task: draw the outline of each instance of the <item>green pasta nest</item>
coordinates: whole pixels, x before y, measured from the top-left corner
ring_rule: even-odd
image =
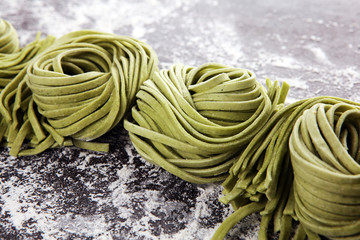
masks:
[[[17,52],[19,49],[19,42],[16,30],[15,29],[9,22],[3,19],[0,19],[0,54]]]
[[[84,30],[70,33],[58,39],[48,48],[37,57],[7,85],[0,97],[1,110],[3,117],[1,126],[5,126],[3,135],[11,149],[10,154],[17,155],[24,142],[29,143],[30,149],[22,150],[19,155],[33,154],[38,153],[50,147],[68,145],[72,145],[95,150],[104,151],[108,149],[107,145],[93,144],[89,141],[99,137],[107,132],[119,122],[132,104],[141,84],[158,70],[156,53],[146,44],[133,38],[102,32]]]
[[[0,20],[0,93],[16,76],[22,70],[27,67],[29,61],[33,59],[34,57],[45,49],[54,42],[54,37],[49,36],[45,39],[40,39],[40,34],[38,34],[35,40],[31,43],[22,48],[19,47],[18,37],[15,30],[11,24],[4,20]]]
[[[229,177],[223,182],[224,190],[224,196],[219,200],[225,203],[231,203],[235,211],[229,218],[224,221],[214,235],[213,239],[223,239],[227,233],[238,221],[254,212],[260,212],[262,216],[259,235],[259,239],[267,239],[268,227],[272,221],[275,232],[280,232],[279,239],[290,239],[293,226],[293,220],[301,222],[295,233],[294,240],[303,239],[307,236],[311,239],[320,239],[319,234],[336,239],[359,239],[359,210],[358,189],[360,168],[359,161],[359,127],[360,111],[359,104],[348,100],[334,97],[316,97],[298,101],[286,106],[275,113],[240,154],[229,171]]]
[[[317,104],[305,112],[297,121],[293,129],[289,144],[294,175],[295,211],[300,222],[307,231],[309,236],[313,237],[314,233],[326,236],[332,239],[360,239],[360,147],[359,143],[360,119],[360,108],[345,103],[335,104]]]
[[[40,56],[29,66],[27,84],[32,91],[34,100],[38,107],[39,112],[60,136],[86,141],[95,139],[107,132],[118,123],[134,100],[135,95],[144,81],[153,75],[157,68],[156,54],[145,44],[135,39],[92,31],[79,31],[68,34],[56,41],[54,45]]]
[[[90,142],[108,132],[125,117],[124,125],[135,147],[142,157],[183,179],[195,183],[206,183],[222,181],[224,196],[219,200],[226,204],[230,203],[235,211],[220,225],[212,239],[223,239],[231,228],[243,218],[258,211],[262,216],[258,239],[266,239],[271,221],[280,240],[292,238],[293,220],[300,222],[293,239],[320,239],[320,235],[335,239],[360,240],[360,104],[344,99],[332,97],[316,97],[303,100],[284,106],[289,86],[284,82],[280,88],[277,82],[266,81],[267,89],[257,81],[254,73],[246,69],[235,68],[211,62],[198,67],[189,67],[179,64],[171,66],[168,70],[158,71],[156,54],[149,45],[134,38],[88,30],[72,32],[56,40],[52,35],[40,40],[40,33],[33,42],[20,49],[15,28],[6,21],[0,19],[0,144],[10,147],[10,155],[34,155],[52,147],[72,145],[98,151],[108,151],[108,145]]]
[[[219,181],[225,178],[235,158],[244,147],[256,134],[272,115],[282,107],[288,89],[286,83],[282,89],[276,83],[272,85],[268,80],[268,92],[256,79],[254,73],[246,69],[232,68],[221,64],[209,63],[196,68],[179,65],[174,65],[168,70],[163,70],[152,78],[144,82],[138,93],[136,106],[132,110],[132,117],[125,121],[124,126],[129,132],[131,140],[142,157],[151,162],[159,165],[168,171],[190,182],[203,183]]]

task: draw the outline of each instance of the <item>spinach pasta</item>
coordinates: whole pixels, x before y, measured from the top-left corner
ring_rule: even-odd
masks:
[[[99,137],[115,126],[122,118],[131,104],[141,84],[157,70],[157,58],[155,52],[146,44],[134,39],[113,34],[85,30],[70,33],[56,40],[53,45],[34,59],[4,90],[0,97],[1,112],[5,121],[6,130],[4,136],[11,149],[11,155],[19,155],[36,154],[52,146],[73,145],[85,148],[102,151],[107,151],[107,145],[93,143],[89,141]],[[26,139],[29,144],[30,148],[18,152]]]
[[[293,129],[289,144],[292,164],[294,171],[294,181],[295,213],[306,233],[310,236],[322,235],[334,239],[360,239],[360,152],[359,147],[360,107],[341,102],[336,104],[328,104],[320,103],[305,111],[303,115],[297,120]]]
[[[223,195],[220,200],[223,204],[231,204],[235,211],[219,226],[212,239],[224,239],[231,228],[239,221],[252,213],[259,212],[262,217],[258,239],[267,239],[271,222],[280,240],[290,239],[293,232],[295,240],[328,238],[342,240],[355,240],[360,238],[360,103],[334,97],[315,97],[284,105],[289,86],[284,82],[281,87],[277,81],[266,80],[266,87],[256,80],[255,74],[249,70],[231,67],[217,63],[207,63],[197,67],[176,64],[159,72],[157,55],[148,44],[130,37],[90,30],[82,30],[69,33],[57,39],[51,36],[41,39],[39,33],[34,41],[21,48],[16,31],[10,23],[0,19],[0,144],[10,148],[10,155],[17,156],[37,154],[49,148],[64,146],[74,146],[97,151],[108,151],[109,145],[92,142],[124,120],[124,125],[135,148],[144,159],[161,167],[186,181],[201,184],[222,181]],[[293,231],[295,221],[299,223],[297,229]]]
[[[0,54],[7,53],[13,53],[18,51],[19,49],[19,42],[17,33],[15,29],[12,25],[12,24],[7,21],[3,19],[0,19]]]
[[[229,177],[223,182],[224,196],[219,200],[225,203],[231,203],[235,211],[219,228],[214,235],[213,239],[223,239],[228,231],[239,221],[251,213],[258,212],[262,215],[259,235],[259,239],[267,239],[268,225],[273,222],[275,232],[280,231],[279,239],[290,239],[294,220],[301,222],[295,234],[295,239],[303,239],[307,236],[311,239],[319,239],[318,234],[337,239],[358,239],[359,209],[358,193],[359,169],[360,169],[358,152],[359,147],[358,132],[360,128],[358,124],[359,114],[359,104],[348,100],[332,97],[316,97],[298,101],[283,108],[275,113],[241,153],[229,171]]]
[[[11,24],[4,20],[0,20],[0,94],[7,84],[8,84],[15,78],[17,74],[27,66],[30,60],[31,60],[38,54],[44,50],[53,43],[55,37],[49,36],[44,39],[40,39],[40,34],[38,34],[35,40],[20,49],[18,37],[15,30]]]
[[[283,88],[268,81],[268,91],[256,80],[254,73],[246,69],[232,68],[221,64],[210,63],[197,67],[186,67],[180,64],[174,65],[168,70],[163,70],[152,78],[144,82],[137,95],[137,104],[132,110],[132,117],[125,120],[124,126],[129,132],[130,138],[138,151],[146,160],[159,165],[175,175],[188,181],[196,183],[205,183],[223,180],[237,155],[251,140],[267,121],[272,114],[282,107],[288,89],[286,83]]]

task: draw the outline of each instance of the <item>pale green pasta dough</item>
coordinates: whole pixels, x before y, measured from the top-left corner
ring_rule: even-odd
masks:
[[[290,239],[293,226],[293,220],[300,220],[300,224],[295,235],[295,239],[303,239],[307,236],[311,239],[320,239],[318,234],[337,239],[345,237],[349,239],[359,239],[359,226],[351,224],[359,224],[360,208],[358,197],[359,166],[359,141],[358,137],[360,113],[359,104],[344,99],[332,97],[316,97],[296,102],[285,107],[275,113],[247,146],[234,163],[229,172],[229,177],[223,182],[224,190],[224,195],[220,200],[225,203],[231,203],[235,211],[219,228],[214,235],[213,239],[223,239],[228,231],[240,220],[251,213],[260,212],[262,216],[259,235],[259,239],[267,239],[267,234],[270,222],[273,222],[275,232],[280,231],[279,239]],[[347,193],[351,192],[350,197],[340,191],[343,187]],[[237,214],[244,211],[248,214]],[[321,226],[323,222],[327,228]],[[314,163],[317,166],[308,166]],[[338,183],[337,178],[342,179]],[[338,235],[332,235],[337,231]],[[290,161],[291,154],[292,165]]]
[[[3,19],[0,19],[0,54],[7,53],[13,53],[18,51],[20,47],[19,46],[19,42],[17,33],[14,27],[7,21]]]
[[[360,120],[360,107],[340,102],[336,104],[317,104],[305,111],[303,115],[297,120],[292,132],[289,143],[292,163],[294,170],[294,180],[295,212],[306,233],[313,235],[319,234],[332,239],[360,239],[360,147],[359,142]]]
[[[99,137],[114,127],[122,118],[131,105],[141,84],[158,70],[156,53],[146,44],[133,38],[94,31],[76,31],[68,34],[58,39],[47,49],[38,56],[5,88],[0,96],[0,109],[7,129],[3,135],[11,149],[10,154],[15,155],[36,154],[50,147],[75,144],[77,146],[100,151],[107,151],[109,146],[88,142]],[[19,151],[24,142],[29,142],[30,148]]]
[[[97,151],[107,151],[109,145],[91,142],[113,128],[125,117],[124,124],[135,147],[141,156],[148,161],[189,182],[204,183],[223,181],[224,196],[219,200],[226,204],[230,203],[235,212],[227,218],[215,232],[213,239],[224,239],[229,230],[240,220],[255,212],[260,212],[262,217],[258,239],[266,239],[271,222],[280,240],[290,239],[294,221],[300,221],[293,239],[298,240],[328,238],[354,240],[360,239],[360,104],[336,97],[317,97],[302,100],[283,107],[289,86],[284,82],[280,88],[277,82],[266,81],[267,89],[257,81],[253,72],[216,63],[208,63],[195,68],[177,64],[159,72],[157,56],[150,46],[134,38],[89,30],[71,32],[56,40],[51,35],[42,40],[39,34],[33,42],[21,48],[15,29],[9,22],[0,19],[0,144],[11,148],[10,155],[34,155],[52,147],[73,145]]]
[[[163,70],[144,82],[138,93],[136,106],[132,110],[132,118],[125,119],[124,126],[129,132],[131,140],[142,157],[151,162],[159,165],[168,171],[185,180],[196,183],[216,182],[224,179],[236,156],[251,140],[267,121],[271,115],[281,107],[287,92],[287,86],[281,89],[277,84],[272,85],[268,80],[268,92],[255,78],[255,74],[248,70],[230,67],[212,62],[195,68],[182,65],[174,65],[168,70]]]
[[[29,44],[22,48],[19,47],[18,37],[15,30],[11,24],[4,20],[0,20],[0,93],[6,85],[10,83],[20,71],[26,67],[31,59],[41,52],[54,42],[54,38],[50,36],[44,39],[40,39],[40,33],[33,42]]]
[[[40,35],[38,35],[36,39],[31,43],[22,48],[18,51],[11,53],[6,53],[0,54],[0,93],[4,89],[6,85],[10,83],[16,76],[22,70],[27,67],[29,63],[33,58],[44,50],[54,42],[54,38],[50,36],[44,39],[40,39]]]

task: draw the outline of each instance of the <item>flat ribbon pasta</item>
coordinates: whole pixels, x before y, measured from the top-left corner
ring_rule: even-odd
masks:
[[[45,39],[41,39],[39,33],[36,38],[32,43],[28,44],[22,48],[19,47],[19,42],[17,34],[15,30],[11,24],[4,20],[0,19],[0,94],[7,84],[8,84],[13,80],[20,71],[24,69],[33,58],[53,43],[55,38],[51,36],[46,37]]]
[[[168,171],[185,180],[196,183],[205,183],[223,180],[238,153],[256,134],[267,121],[272,114],[282,106],[287,92],[287,86],[281,89],[277,84],[272,85],[268,80],[268,92],[256,79],[254,73],[246,69],[232,68],[221,64],[209,63],[196,68],[179,65],[174,65],[168,70],[163,70],[152,78],[144,82],[138,93],[136,106],[132,108],[132,117],[127,118],[124,122],[124,126],[129,132],[130,138],[141,156],[148,161],[159,165]]]
[[[322,235],[332,239],[360,239],[360,147],[359,142],[360,120],[360,107],[341,102],[336,104],[317,104],[307,110],[303,114],[296,122],[291,135],[289,144],[292,164],[294,171],[295,212],[306,233],[310,235]]]
[[[157,56],[150,46],[134,38],[89,30],[71,32],[56,40],[52,35],[40,40],[40,33],[32,43],[20,48],[16,31],[10,23],[0,19],[0,144],[11,148],[10,155],[34,155],[52,147],[73,145],[97,151],[108,151],[108,145],[91,142],[113,128],[125,117],[124,124],[135,147],[141,156],[148,161],[187,181],[200,184],[223,181],[223,196],[219,201],[232,205],[234,212],[224,221],[213,235],[213,239],[223,239],[231,228],[243,218],[257,211],[262,215],[259,234],[259,240],[266,240],[271,221],[275,232],[279,232],[279,240],[290,239],[294,220],[300,222],[293,238],[296,240],[329,238],[343,240],[356,240],[360,238],[360,104],[336,97],[318,97],[301,100],[284,107],[284,103],[289,87],[285,82],[280,88],[277,82],[266,81],[267,89],[257,81],[254,73],[246,69],[234,68],[215,63],[208,63],[198,67],[187,67],[179,63],[159,72]]]
[[[33,58],[44,50],[53,43],[55,38],[51,36],[49,36],[44,39],[40,39],[40,35],[39,33],[35,40],[31,43],[25,46],[18,51],[11,53],[6,53],[0,54],[0,93],[20,72],[22,70],[27,67],[29,63]]]
[[[317,166],[325,168],[321,170],[304,166],[314,161],[321,162],[327,159],[344,172],[347,167],[349,172],[356,173],[360,168],[357,153],[359,146],[359,142],[357,134],[360,128],[358,120],[351,124],[345,123],[347,130],[342,130],[338,126],[336,131],[340,140],[335,140],[337,136],[330,134],[338,121],[344,123],[346,113],[341,119],[338,115],[340,110],[351,110],[350,119],[359,114],[359,104],[348,100],[334,97],[316,97],[302,100],[286,106],[275,113],[240,154],[229,171],[229,177],[223,182],[224,196],[219,200],[224,203],[230,203],[235,210],[228,220],[224,221],[215,233],[212,239],[223,239],[228,231],[241,219],[255,212],[259,212],[262,216],[259,234],[259,240],[267,239],[268,226],[272,221],[275,232],[280,232],[279,236],[280,240],[290,239],[293,227],[292,220],[300,220],[300,225],[297,230],[294,239],[303,239],[307,236],[311,239],[320,239],[318,234],[328,236],[325,231],[313,231],[319,226],[317,222],[309,220],[309,216],[302,217],[306,213],[314,217],[314,213],[309,213],[309,209],[324,213],[323,202],[317,201],[326,195],[330,203],[334,199],[341,199],[340,185],[334,188],[334,176],[322,174],[321,184],[327,185],[340,195],[326,193],[318,188],[313,180],[319,172],[326,171],[326,164],[322,163]],[[346,188],[356,194],[357,188],[356,182],[360,175],[348,176],[355,181],[349,180]],[[315,117],[320,117],[323,133],[313,131],[317,129]],[[336,157],[332,156],[323,149],[329,149],[328,144],[336,150]],[[324,118],[323,111],[316,113],[318,109],[324,109],[320,106],[326,106],[325,109],[330,109]],[[345,206],[359,213],[359,205]],[[322,155],[309,153],[317,148],[312,145],[318,146]],[[308,209],[304,208],[302,204],[308,201],[312,201]],[[308,115],[312,116],[311,125],[301,119],[309,119]],[[346,152],[347,147],[353,157],[357,156],[355,162]],[[325,215],[334,217],[339,209],[333,208],[334,213]],[[333,125],[324,125],[326,116]],[[359,215],[355,215],[352,223],[359,222]],[[320,141],[323,134],[325,136],[329,135],[328,139]],[[303,177],[308,183],[303,187]],[[338,224],[347,224],[339,219]],[[310,224],[313,228],[301,223],[303,222]],[[297,156],[307,156],[304,160]],[[247,214],[238,214],[244,210]],[[343,144],[343,148],[339,145],[339,141]],[[298,134],[304,139],[299,140]],[[340,164],[336,159],[342,159]],[[307,200],[302,201],[301,196]],[[350,198],[345,197],[350,202]],[[306,147],[310,148],[305,151]],[[355,235],[354,239],[359,236]]]
[[[20,47],[19,46],[19,42],[16,30],[15,29],[9,22],[3,19],[0,19],[0,54],[5,53],[13,53],[18,51]]]
[[[135,95],[143,81],[152,76],[154,72],[158,70],[156,53],[146,44],[133,38],[107,33],[84,30],[70,33],[56,40],[54,44],[33,60],[23,73],[17,76],[16,80],[11,83],[4,90],[0,108],[9,130],[5,136],[11,148],[11,155],[17,155],[26,138],[32,148],[21,151],[19,155],[35,154],[53,146],[72,145],[99,151],[107,151],[107,145],[96,144],[89,141],[101,136],[114,127],[122,118],[134,100]]]

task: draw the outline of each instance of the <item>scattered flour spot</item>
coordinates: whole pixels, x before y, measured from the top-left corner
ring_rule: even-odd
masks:
[[[301,66],[299,62],[293,58],[292,57],[282,56],[276,56],[274,57],[269,59],[269,63],[273,66],[282,68],[293,69],[301,69]]]
[[[146,30],[144,26],[139,24],[139,25],[134,26],[132,33],[132,36],[136,38],[143,38],[146,33]]]
[[[55,219],[53,215],[49,213],[43,212],[37,208],[34,203],[31,202],[34,198],[33,194],[37,186],[25,185],[20,185],[14,184],[19,180],[12,176],[5,184],[7,186],[1,186],[7,188],[6,194],[2,194],[1,198],[4,203],[1,208],[1,215],[5,215],[6,211],[11,217],[11,220],[15,228],[19,229],[23,228],[24,223],[30,220],[37,222],[38,229],[46,233],[50,232],[54,229],[52,227]],[[37,177],[33,175],[28,177],[30,178]]]
[[[61,229],[66,231],[70,233],[84,234],[91,235],[96,235],[101,234],[106,231],[106,230],[108,226],[104,218],[104,216],[98,215],[100,216],[95,215],[87,216],[75,215],[71,214],[67,214],[57,218],[57,221],[55,225],[57,227],[54,229]]]
[[[317,36],[312,35],[308,38],[311,40],[317,42],[319,42],[323,39],[322,38]]]
[[[293,97],[288,95],[285,101],[285,104],[288,105],[295,102],[299,100],[299,98]]]
[[[316,59],[322,63],[329,65],[332,65],[323,49],[322,49],[319,47],[312,45],[306,45],[305,48],[306,49],[312,52],[316,58]]]
[[[299,77],[285,78],[276,78],[281,82],[287,82],[291,87],[292,88],[300,89],[305,90],[309,89],[309,87],[307,83],[308,82],[301,78],[303,77],[297,76]]]
[[[212,212],[209,206],[209,196],[219,191],[219,185],[211,184],[204,187],[205,188],[200,188],[200,194],[196,200],[196,205],[193,211],[193,216],[185,229],[182,230],[171,236],[165,234],[161,236],[161,239],[178,240],[183,240],[185,236],[192,236],[192,239],[199,239],[210,240],[212,236],[217,228],[213,229],[209,229],[201,227],[199,219],[204,218],[210,218],[212,213]],[[224,209],[225,211],[225,215],[229,215],[232,211],[229,207]]]
[[[100,234],[94,239],[99,240],[113,240],[113,238],[110,232],[105,232]]]

